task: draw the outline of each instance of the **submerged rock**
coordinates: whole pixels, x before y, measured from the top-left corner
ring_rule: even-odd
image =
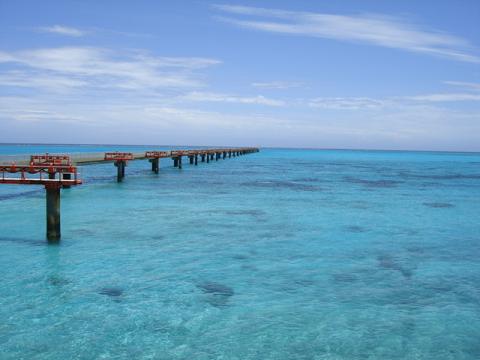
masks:
[[[215,282],[205,282],[198,285],[196,286],[200,289],[205,293],[217,295],[225,296],[229,297],[234,295],[234,291],[232,288],[222,284]]]
[[[70,282],[69,280],[59,276],[53,275],[48,278],[48,282],[52,285],[57,286],[61,286],[69,284]]]
[[[367,231],[367,229],[361,226],[355,225],[350,225],[345,227],[345,230],[352,233],[362,233]]]
[[[398,181],[385,179],[375,180],[366,180],[348,176],[349,177],[345,177],[345,181],[351,183],[364,185],[365,187],[372,188],[389,188],[396,187],[397,185],[402,183],[402,181]]]
[[[392,256],[388,255],[381,255],[377,257],[377,259],[380,267],[384,269],[395,270],[400,272],[405,278],[409,278],[413,275],[411,270],[404,267],[395,260]]]
[[[449,203],[436,202],[433,202],[429,203],[423,203],[423,205],[428,207],[435,208],[450,208],[454,207],[454,205]]]
[[[213,282],[205,282],[197,285],[197,287],[203,291],[207,296],[205,300],[211,305],[215,307],[223,307],[228,306],[229,298],[234,295],[234,290],[230,287],[219,283]]]
[[[333,274],[333,280],[337,283],[352,283],[358,280],[356,276],[352,274],[348,273],[335,273],[337,274]]]
[[[118,287],[104,287],[99,290],[99,294],[104,295],[106,295],[112,297],[119,297],[123,294],[124,290],[122,288]]]

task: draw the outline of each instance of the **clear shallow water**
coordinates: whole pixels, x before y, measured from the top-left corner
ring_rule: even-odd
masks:
[[[263,149],[260,153],[198,166],[185,165],[182,171],[173,168],[171,162],[163,159],[159,176],[150,173],[147,161],[130,162],[124,184],[115,184],[115,168],[110,164],[82,167],[85,185],[62,191],[62,244],[48,247],[44,239],[44,193],[41,188],[0,186],[0,346],[2,359],[130,358],[177,359],[480,359],[480,154],[393,152],[280,150]],[[26,152],[45,151],[31,146]],[[81,151],[68,146],[63,151]]]

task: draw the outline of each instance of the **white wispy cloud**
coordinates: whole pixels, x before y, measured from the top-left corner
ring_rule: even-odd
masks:
[[[62,47],[60,48],[49,48],[19,51],[15,52],[0,52],[0,64],[5,63],[17,67],[0,78],[4,85],[34,86],[45,85],[67,87],[87,86],[101,88],[113,88],[131,90],[141,90],[170,87],[174,88],[203,86],[203,82],[193,73],[199,69],[221,63],[217,59],[174,57],[157,57],[141,51],[131,51],[117,52],[102,48],[82,47]],[[24,81],[29,77],[30,81]]]
[[[452,102],[475,101],[480,101],[480,94],[464,93],[440,93],[436,94],[430,94],[422,95],[407,97],[407,99],[418,101],[429,102]]]
[[[444,81],[445,84],[447,84],[455,86],[462,87],[467,90],[480,91],[480,83],[476,83],[460,81]]]
[[[265,89],[270,89],[283,90],[291,88],[295,88],[302,87],[304,84],[300,82],[278,81],[272,81],[270,82],[255,82],[251,84],[253,87]]]
[[[348,110],[369,109],[373,109],[381,107],[385,105],[386,100],[382,99],[377,99],[365,97],[321,97],[317,98],[309,99],[308,105],[313,108],[333,109],[340,110]]]
[[[427,29],[407,21],[389,16],[368,14],[350,15],[343,15],[270,9],[245,6],[227,5],[217,5],[213,7],[229,15],[218,18],[229,23],[246,28],[269,32],[297,35],[301,35],[345,41],[351,41],[433,55],[440,56],[460,61],[479,63],[480,57],[467,40],[440,31]]]
[[[64,90],[68,88],[77,88],[87,86],[88,82],[78,79],[72,77],[41,73],[15,70],[16,71],[7,71],[0,75],[0,86],[5,86],[29,88],[40,88],[44,90],[55,91]]]
[[[49,26],[41,27],[37,28],[38,31],[43,32],[51,33],[68,36],[73,37],[81,37],[87,34],[87,32],[86,31],[71,27],[59,25],[55,25],[53,26]]]
[[[201,92],[195,91],[182,96],[181,99],[189,101],[202,102],[222,102],[231,103],[252,104],[261,105],[272,106],[276,107],[285,105],[285,102],[281,100],[273,99],[260,95],[254,96],[241,96],[218,93],[206,92]]]

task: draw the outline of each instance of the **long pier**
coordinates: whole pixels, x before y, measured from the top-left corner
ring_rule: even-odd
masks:
[[[156,174],[160,173],[160,159],[171,158],[174,167],[182,170],[182,158],[187,158],[190,165],[197,166],[199,161],[208,163],[212,161],[240,156],[252,153],[259,152],[259,148],[244,147],[238,148],[192,149],[163,151],[153,150],[142,153],[120,152],[112,152],[89,154],[81,156],[76,156],[52,154],[31,155],[29,159],[17,158],[12,162],[0,165],[0,184],[35,185],[43,185],[46,190],[46,238],[51,243],[58,243],[61,237],[60,212],[60,190],[82,184],[76,166],[112,162],[116,168],[117,182],[122,182],[125,177],[125,169],[129,161],[142,160],[148,160],[151,164],[151,170]],[[5,174],[16,174],[9,177]]]

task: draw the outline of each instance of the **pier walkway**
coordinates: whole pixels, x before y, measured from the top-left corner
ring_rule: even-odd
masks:
[[[167,151],[153,150],[141,153],[123,152],[89,153],[80,153],[71,155],[61,154],[45,154],[0,156],[0,184],[35,185],[43,185],[46,190],[46,206],[47,238],[49,242],[58,242],[60,238],[60,189],[83,184],[77,170],[77,166],[111,162],[117,168],[117,182],[122,182],[125,176],[125,169],[129,161],[142,160],[148,160],[151,164],[151,171],[158,174],[160,167],[160,159],[169,158],[173,161],[174,168],[182,169],[182,158],[188,158],[190,165],[198,165],[198,162],[209,162],[243,155],[258,152],[259,148],[243,147],[241,148],[226,148],[171,150]]]

